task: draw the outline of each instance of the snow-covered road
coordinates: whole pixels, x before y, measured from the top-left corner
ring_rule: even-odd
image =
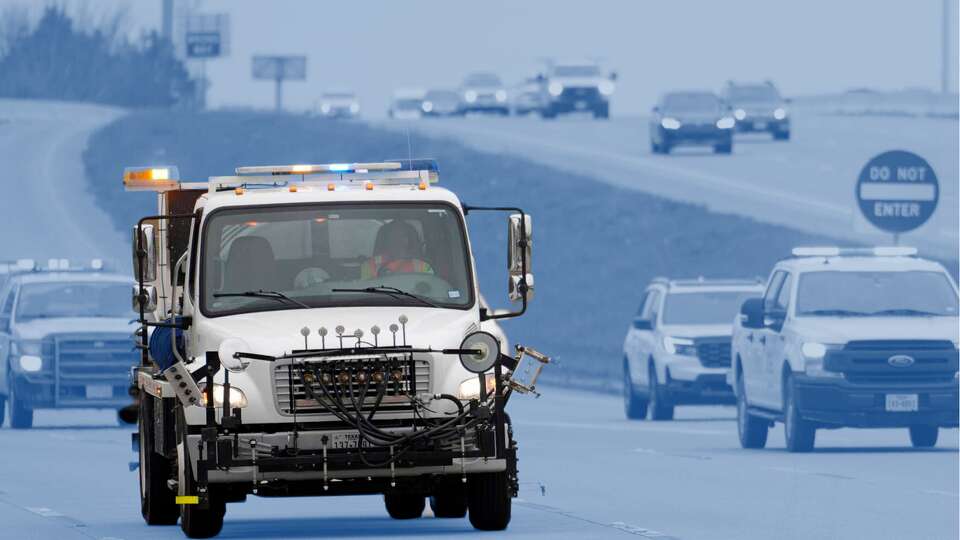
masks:
[[[733,409],[718,407],[679,408],[676,422],[626,422],[618,397],[547,388],[540,400],[519,397],[510,404],[520,446],[521,498],[515,502],[512,525],[502,537],[553,539],[611,538],[756,539],[864,538],[879,539],[957,539],[958,471],[957,430],[943,430],[938,448],[919,452],[910,448],[906,430],[847,430],[818,432],[818,450],[811,454],[788,454],[783,447],[782,427],[772,431],[768,450],[748,451],[738,448]],[[126,468],[131,458],[129,428],[110,427],[113,416],[106,412],[38,412],[37,429],[26,431],[0,430],[0,539],[162,539],[182,537],[178,527],[146,527],[139,516],[136,473]],[[478,536],[465,519],[444,520],[427,517],[412,521],[391,521],[377,496],[335,498],[271,499],[249,498],[245,504],[230,504],[222,538],[465,538]]]

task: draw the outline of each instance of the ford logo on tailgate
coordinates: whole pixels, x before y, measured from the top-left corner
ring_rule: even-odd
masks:
[[[887,362],[890,366],[902,368],[910,367],[915,363],[915,359],[913,357],[905,355],[895,355],[888,358]]]

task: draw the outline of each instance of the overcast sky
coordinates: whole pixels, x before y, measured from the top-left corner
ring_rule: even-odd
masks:
[[[270,107],[274,98],[272,82],[251,80],[252,54],[305,54],[308,58],[308,81],[286,84],[285,98],[291,108],[309,108],[324,88],[355,88],[369,114],[383,114],[393,88],[455,86],[467,71],[494,70],[511,83],[536,73],[542,57],[572,58],[597,57],[620,75],[613,106],[616,113],[647,111],[661,91],[674,88],[718,89],[727,80],[774,80],[786,95],[825,93],[856,87],[895,89],[907,87],[940,88],[942,1],[812,0],[641,1],[625,0],[517,0],[447,1],[346,0],[342,2],[298,0],[175,0],[179,11],[228,12],[232,19],[230,56],[208,62],[207,72],[211,80],[210,105]],[[84,4],[89,11],[102,12],[118,5],[128,9],[131,32],[160,25],[161,0],[59,0],[73,9]],[[954,7],[953,48],[956,52],[956,12]],[[0,4],[24,4],[22,0],[0,0]]]

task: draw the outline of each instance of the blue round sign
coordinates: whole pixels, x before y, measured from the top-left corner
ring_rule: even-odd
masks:
[[[856,188],[856,196],[861,212],[868,221],[882,230],[896,234],[911,231],[923,225],[932,215],[936,209],[939,197],[939,185],[934,171],[927,161],[918,155],[907,151],[895,150],[882,153],[869,161],[861,170]]]

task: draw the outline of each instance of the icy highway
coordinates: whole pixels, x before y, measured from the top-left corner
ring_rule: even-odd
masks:
[[[732,156],[713,155],[707,148],[681,148],[666,156],[650,154],[647,117],[621,117],[603,121],[577,117],[545,121],[538,118],[498,118],[428,119],[412,122],[376,122],[380,125],[403,132],[408,129],[429,135],[454,138],[481,150],[507,153],[579,173],[620,187],[635,189],[701,205],[720,212],[733,213],[818,234],[864,242],[890,243],[890,235],[879,235],[861,216],[855,202],[855,183],[862,167],[874,156],[887,150],[902,149],[920,154],[932,165],[939,179],[941,192],[938,210],[927,224],[903,238],[903,242],[947,258],[956,258],[958,237],[958,163],[955,155],[960,144],[956,120],[919,118],[827,116],[799,111],[792,118],[792,141],[772,141],[769,135],[737,135]]]
[[[624,419],[619,397],[545,388],[541,400],[519,397],[510,404],[520,446],[521,491],[509,530],[496,536],[523,538],[631,538],[734,539],[796,538],[957,539],[958,430],[942,430],[939,447],[928,451],[911,450],[906,430],[847,430],[819,432],[817,451],[811,454],[788,454],[783,447],[782,427],[773,430],[767,450],[749,452],[738,447],[733,409],[718,407],[680,408],[675,422],[631,422]],[[128,471],[128,463],[136,457],[130,450],[130,429],[113,427],[111,413],[57,412],[38,412],[36,429],[29,431],[0,430],[0,538],[81,539],[162,539],[183,537],[178,527],[148,527],[140,520],[136,473]],[[465,519],[444,520],[428,517],[412,521],[394,521],[387,517],[380,496],[283,499],[249,498],[245,504],[229,504],[222,538],[470,538],[479,536]]]

